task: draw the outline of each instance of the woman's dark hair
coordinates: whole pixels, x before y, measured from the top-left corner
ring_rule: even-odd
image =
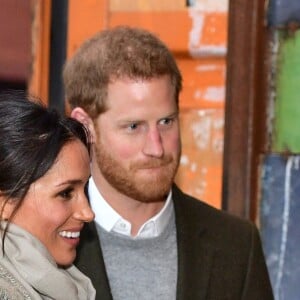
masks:
[[[0,221],[3,221],[3,213],[5,204],[9,201],[16,201],[16,206],[13,213],[10,217],[5,228],[0,228],[4,233],[2,237],[3,241],[9,224],[18,209],[21,205],[29,189],[31,184],[43,176],[52,166],[55,162],[59,153],[64,145],[69,142],[78,139],[86,146],[89,152],[89,136],[86,128],[79,122],[71,118],[61,116],[57,111],[48,109],[40,100],[29,98],[24,92],[11,91],[0,94],[0,197],[5,200],[0,211]]]

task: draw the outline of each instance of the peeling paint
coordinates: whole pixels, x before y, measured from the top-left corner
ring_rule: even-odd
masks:
[[[196,89],[194,95],[194,99],[201,99],[201,96],[202,98],[203,93],[200,89]]]
[[[200,89],[196,89],[195,93],[194,94],[194,99],[202,99],[206,101],[213,102],[224,102],[225,100],[225,87],[208,87],[203,91]]]
[[[261,175],[260,208],[260,215],[261,233],[263,245],[275,299],[299,299],[300,292],[299,279],[300,281],[299,250],[300,237],[298,227],[300,212],[299,191],[299,174],[300,155],[273,154],[269,154],[263,157],[263,163]]]
[[[223,137],[222,137],[218,139],[214,139],[212,142],[212,148],[215,153],[223,153],[224,144]]]
[[[220,207],[221,188],[222,176],[221,178],[222,170],[223,142],[223,136],[224,114],[222,109],[195,109],[183,111],[180,116],[180,120],[181,128],[184,133],[182,136],[182,157],[179,170],[176,177],[176,183],[180,186],[184,186],[184,190],[188,193],[206,201],[216,207]]]
[[[222,66],[215,65],[209,64],[205,65],[202,65],[196,66],[196,71],[201,72],[210,71],[221,70],[225,70],[225,68],[226,67]]]
[[[192,1],[191,2],[191,6],[196,9],[199,10],[207,12],[224,12],[228,11],[228,4],[229,6],[228,0],[194,0]]]
[[[272,152],[283,152],[300,153],[300,132],[298,128],[300,112],[299,97],[300,67],[300,58],[299,54],[300,50],[300,31],[298,30],[293,34],[293,38],[287,38],[286,33],[282,31],[278,33],[279,50],[277,58],[275,73],[275,77],[271,79],[275,85],[274,118],[274,125],[272,135]]]
[[[201,40],[203,27],[204,21],[204,13],[199,12],[195,11],[197,10],[191,9],[189,11],[189,16],[192,18],[193,24],[192,23],[192,28],[189,34],[189,47],[190,51],[193,51],[194,47],[196,50],[199,46],[199,41]]]
[[[282,216],[283,222],[282,220],[282,225],[281,240],[279,257],[278,262],[278,271],[275,282],[274,287],[274,292],[276,299],[280,299],[281,290],[283,274],[285,269],[286,250],[287,244],[289,226],[290,214],[291,190],[291,171],[294,163],[296,165],[298,170],[299,162],[299,157],[289,157],[286,166],[284,190],[284,207]]]
[[[196,89],[194,93],[194,99],[202,99],[209,102],[224,102],[225,100],[225,87],[209,87],[202,91],[201,89]]]
[[[189,160],[188,156],[184,155],[182,155],[180,159],[180,164],[184,166],[187,166],[189,164]]]
[[[197,163],[192,163],[190,169],[191,171],[195,173],[197,170]]]
[[[204,99],[208,101],[216,102],[220,102],[224,101],[225,97],[225,87],[223,86],[221,87],[209,87],[207,88],[205,93],[204,94]]]
[[[203,117],[208,114],[206,112],[205,110],[198,110],[197,114],[199,115],[197,116]]]
[[[219,129],[223,129],[224,127],[224,119],[223,117],[218,119],[213,120],[213,128],[219,130]]]
[[[202,197],[204,193],[204,189],[202,188],[197,188],[196,186],[195,190],[196,194],[197,194],[201,197],[200,198]]]
[[[193,123],[191,126],[192,131],[196,142],[197,147],[200,149],[207,149],[209,145],[210,141],[210,136],[211,120],[208,118],[204,118],[198,122]]]
[[[188,48],[189,52],[192,57],[215,56],[222,57],[226,55],[227,49],[226,45],[212,45],[214,44],[208,45],[202,44],[201,42],[203,31],[204,22],[205,14],[203,11],[197,9],[191,8],[189,10],[189,15],[192,20],[192,26],[191,30],[189,34],[189,43]]]
[[[205,175],[206,173],[207,175],[207,170],[208,172],[207,168],[203,167],[202,169],[201,167],[201,174]]]

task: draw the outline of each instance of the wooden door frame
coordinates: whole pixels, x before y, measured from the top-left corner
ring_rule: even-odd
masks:
[[[259,158],[262,153],[266,151],[268,138],[266,121],[268,97],[267,92],[268,88],[266,51],[267,29],[265,23],[265,1],[257,0],[248,1],[242,0],[230,0],[229,5],[228,54],[227,59],[227,71],[225,117],[224,146],[223,173],[222,208],[230,213],[253,220],[257,217],[258,179]]]

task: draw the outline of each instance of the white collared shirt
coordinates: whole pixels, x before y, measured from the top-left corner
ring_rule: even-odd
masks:
[[[109,232],[116,232],[123,235],[127,236],[131,236],[131,224],[126,220],[119,215],[105,200],[99,191],[92,177],[89,180],[88,190],[90,202],[91,207],[95,214],[95,222],[104,229]],[[166,227],[174,211],[172,199],[172,191],[170,191],[168,195],[167,199],[162,209],[158,213],[143,224],[134,238],[151,238],[159,236],[163,231]]]

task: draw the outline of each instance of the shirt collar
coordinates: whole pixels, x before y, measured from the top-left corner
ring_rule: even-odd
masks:
[[[115,211],[107,202],[103,197],[97,187],[92,177],[91,177],[89,181],[88,191],[91,207],[95,214],[95,222],[108,232],[116,232],[122,234],[126,236],[130,236],[131,228],[131,224]],[[160,235],[166,227],[171,217],[174,212],[172,197],[172,191],[170,190],[166,201],[162,209],[158,213],[143,224],[140,229],[138,233],[134,238],[152,238]]]

